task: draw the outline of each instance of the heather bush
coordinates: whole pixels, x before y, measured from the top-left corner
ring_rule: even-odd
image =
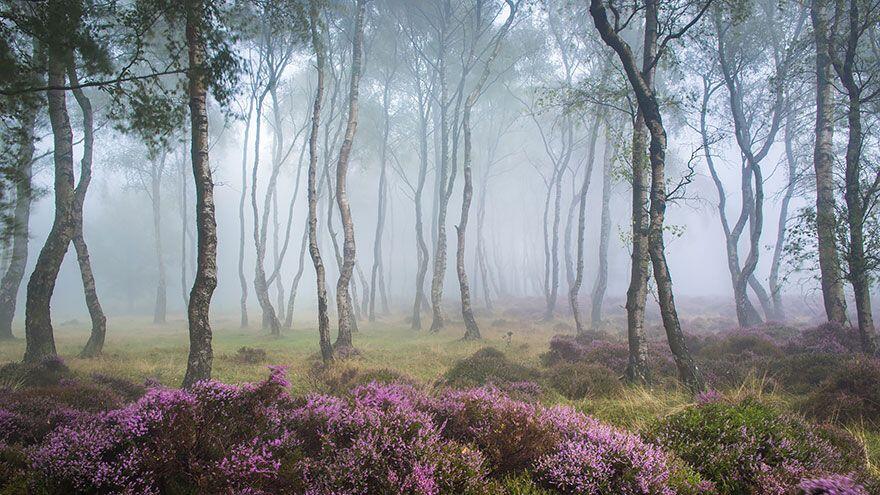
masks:
[[[803,330],[800,334],[793,337],[786,346],[789,351],[805,353],[815,353],[838,354],[857,353],[861,351],[861,343],[857,328],[847,325],[842,325],[828,322],[821,325]]]
[[[31,465],[51,483],[71,491],[127,493],[161,493],[193,491],[215,493],[223,491],[250,489],[255,493],[275,481],[278,462],[274,452],[286,446],[286,438],[279,429],[280,421],[277,407],[285,402],[287,382],[283,377],[283,370],[275,369],[266,381],[238,387],[212,382],[201,382],[190,390],[153,389],[135,403],[122,409],[81,416],[52,430],[30,456]]]
[[[233,360],[239,363],[248,364],[259,364],[265,362],[267,359],[267,354],[265,350],[260,348],[255,348],[245,346],[238,348],[233,358]]]
[[[481,453],[462,444],[443,439],[431,416],[416,407],[426,398],[413,389],[405,386],[372,384],[355,390],[349,400],[325,396],[311,396],[290,412],[287,423],[300,442],[296,461],[290,467],[301,483],[296,492],[319,494],[357,494],[380,493],[421,494],[483,494],[487,485]]]
[[[801,481],[798,485],[799,495],[869,495],[864,487],[859,484],[849,476],[843,475],[831,475],[825,477],[806,479]]]
[[[56,385],[62,379],[71,377],[71,372],[61,358],[57,356],[49,356],[36,363],[26,363],[14,362],[3,365],[0,369],[0,384],[11,388],[18,387],[43,386]]]
[[[825,421],[837,421],[845,423],[864,422],[876,426],[880,425],[880,360],[869,358],[853,358],[843,362],[811,393],[801,402],[801,408],[808,416]]]
[[[318,392],[333,395],[346,395],[354,388],[375,382],[388,384],[393,383],[413,384],[413,380],[403,374],[391,369],[363,369],[341,363],[328,367],[316,363],[309,371],[307,376],[312,390]]]
[[[807,394],[813,391],[839,369],[847,358],[834,354],[802,353],[784,355],[766,363],[765,368],[769,376],[777,382],[788,392],[799,394]]]
[[[651,438],[690,464],[705,478],[714,482],[721,494],[784,494],[802,478],[815,473],[832,473],[841,470],[841,456],[819,433],[817,429],[792,416],[783,415],[774,409],[751,399],[738,404],[716,401],[694,406],[672,415],[658,422],[652,430]]]
[[[558,432],[539,415],[540,407],[511,399],[496,389],[490,387],[467,390],[450,390],[443,393],[433,402],[432,413],[444,436],[466,444],[471,444],[478,448],[486,458],[490,472],[494,475],[503,475],[528,468],[538,458],[552,449],[561,439]]]
[[[125,379],[112,376],[100,373],[92,373],[91,380],[95,383],[104,386],[117,394],[126,401],[133,401],[143,396],[147,390],[147,386],[143,384],[137,384]]]
[[[710,360],[715,359],[723,359],[748,360],[756,358],[777,358],[782,354],[782,350],[768,336],[754,329],[736,329],[738,330],[727,334],[703,346],[699,354],[702,358]]]
[[[481,386],[490,383],[498,385],[509,383],[535,381],[540,377],[540,372],[533,368],[509,361],[504,353],[492,347],[488,347],[479,350],[472,355],[457,362],[446,372],[444,381],[446,385],[463,388]]]
[[[566,397],[574,400],[588,398],[614,396],[622,387],[622,382],[614,372],[604,366],[582,362],[573,363],[560,363],[548,369],[545,374],[546,379],[550,386],[557,390]]]

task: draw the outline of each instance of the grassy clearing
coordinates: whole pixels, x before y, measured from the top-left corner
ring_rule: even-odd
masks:
[[[362,355],[346,361],[345,366],[392,369],[421,382],[431,383],[440,378],[454,362],[486,346],[493,346],[504,351],[510,359],[532,366],[538,366],[540,354],[546,350],[546,343],[553,334],[552,325],[512,324],[493,326],[486,320],[481,328],[484,336],[483,342],[463,342],[460,338],[464,331],[462,326],[452,323],[439,333],[413,332],[401,318],[360,324],[360,332],[355,335],[355,343]],[[110,321],[103,357],[95,359],[81,359],[76,356],[88,337],[88,325],[79,323],[56,325],[56,343],[59,354],[74,372],[83,374],[100,373],[121,377],[138,382],[150,378],[170,386],[177,386],[182,381],[188,349],[188,339],[185,321],[179,319],[157,327],[147,320],[117,318]],[[215,318],[214,323],[214,378],[231,384],[265,378],[267,365],[285,365],[290,367],[291,380],[295,391],[309,391],[308,371],[318,360],[317,332],[312,323],[295,322],[295,330],[286,331],[280,338],[273,338],[258,329],[239,329],[234,318]],[[267,353],[267,362],[258,364],[241,363],[232,358],[242,346],[264,349]],[[0,344],[0,363],[20,360],[25,347],[23,338],[13,342]],[[506,333],[513,332],[508,345]]]

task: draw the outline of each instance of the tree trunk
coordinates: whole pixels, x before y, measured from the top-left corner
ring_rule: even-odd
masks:
[[[25,107],[19,118],[20,128],[17,143],[16,172],[16,196],[13,217],[13,228],[12,249],[7,268],[0,283],[0,340],[13,339],[12,324],[15,314],[18,293],[27,265],[29,237],[29,224],[32,199],[32,170],[35,147],[35,136],[34,132],[37,108]]]
[[[328,365],[333,359],[333,349],[330,343],[328,305],[325,270],[319,247],[317,223],[318,217],[318,195],[317,178],[318,150],[317,143],[320,124],[321,107],[324,94],[324,71],[325,61],[323,44],[319,30],[320,23],[317,4],[318,0],[309,0],[310,31],[312,44],[316,57],[317,85],[312,113],[312,120],[309,143],[308,194],[309,214],[308,218],[309,250],[316,273],[318,308],[318,325],[320,349],[324,365]]]
[[[390,132],[390,84],[396,70],[392,70],[386,79],[383,94],[383,130],[380,154],[380,173],[378,189],[378,203],[377,220],[374,239],[373,259],[369,297],[369,321],[375,321],[375,306],[377,287],[377,278],[382,274],[382,239],[387,206],[387,163],[388,143]],[[387,299],[385,305],[387,309]]]
[[[241,191],[239,201],[239,240],[238,263],[238,274],[241,292],[240,301],[240,328],[246,328],[249,326],[247,306],[248,292],[248,284],[244,269],[245,245],[246,234],[245,215],[245,208],[247,193],[247,159],[248,145],[255,95],[252,93],[249,98],[249,103],[243,140],[242,153],[241,180]]]
[[[629,354],[626,376],[629,383],[649,383],[650,377],[647,359],[647,339],[645,331],[645,312],[647,293],[647,283],[650,276],[647,231],[647,189],[645,181],[645,151],[647,138],[643,115],[639,112],[633,124],[632,187],[632,245],[630,283],[627,292],[626,304],[627,316],[627,327]]]
[[[89,358],[101,355],[106,333],[106,319],[99,301],[87,246],[84,236],[83,225],[83,212],[85,197],[91,180],[94,136],[94,123],[93,112],[90,100],[86,97],[82,89],[73,89],[73,94],[82,111],[84,135],[83,142],[83,156],[81,162],[80,178],[74,192],[73,208],[71,212],[74,229],[73,241],[81,274],[85,298],[92,326],[90,338],[79,357]],[[79,81],[75,70],[72,66],[67,69],[71,85],[76,86]]]
[[[834,113],[833,88],[831,81],[831,50],[828,27],[828,0],[812,0],[810,9],[816,48],[816,118],[814,155],[813,159],[817,189],[816,204],[816,222],[821,283],[824,304],[828,321],[842,324],[846,323],[846,304],[835,236],[836,220],[834,189],[834,169],[833,128]]]
[[[553,219],[550,246],[550,267],[548,285],[547,303],[543,320],[548,321],[553,319],[558,295],[559,279],[559,227],[561,215],[561,206],[562,184],[567,164],[555,164],[558,169],[555,173],[555,181],[553,185],[554,202],[553,211]]]
[[[254,157],[251,179],[251,203],[253,218],[253,235],[256,252],[255,263],[254,291],[262,310],[263,328],[269,330],[271,335],[276,337],[280,335],[280,326],[269,293],[269,287],[266,276],[264,265],[266,250],[268,211],[264,209],[264,217],[261,221],[257,199],[257,183],[260,158],[259,154],[260,144],[263,98],[270,89],[266,89],[256,102]],[[267,185],[267,196],[271,194],[272,183]],[[272,174],[276,174],[273,169]]]
[[[427,103],[420,93],[419,122],[420,137],[419,150],[419,172],[414,195],[415,211],[415,223],[417,258],[416,286],[411,320],[411,330],[421,330],[421,309],[425,296],[424,291],[425,279],[427,274],[429,261],[429,252],[424,233],[422,198],[428,170],[428,116]]]
[[[54,144],[54,177],[55,213],[52,227],[40,252],[34,270],[28,280],[25,316],[26,349],[24,356],[24,362],[37,362],[56,353],[50,309],[50,303],[61,265],[75,230],[72,220],[74,189],[72,130],[66,105],[66,91],[59,89],[47,90],[48,109]],[[48,65],[48,86],[65,87],[65,55],[58,52],[57,48],[50,47]]]
[[[338,334],[334,346],[343,356],[354,351],[352,339],[352,303],[349,292],[355,262],[356,252],[354,229],[346,187],[347,172],[351,150],[358,122],[358,100],[362,61],[365,0],[358,0],[355,22],[355,33],[353,41],[351,75],[349,98],[349,113],[344,138],[340,149],[336,172],[336,198],[343,230],[343,259],[337,284],[337,292]]]
[[[598,256],[598,266],[591,299],[591,326],[594,331],[598,331],[602,322],[602,307],[608,281],[608,251],[610,238],[611,222],[610,214],[611,182],[613,159],[613,147],[610,135],[606,132],[603,159],[603,167],[602,176],[603,182],[599,247]]]
[[[304,268],[304,256],[308,243],[308,222],[306,223],[302,238],[298,261],[298,268],[291,285],[284,324],[284,329],[293,329],[293,317],[294,305],[299,283],[303,274]]]
[[[446,268],[446,216],[448,201],[446,186],[449,173],[449,153],[448,90],[446,76],[446,67],[445,60],[441,59],[438,77],[440,86],[440,164],[438,178],[439,188],[437,192],[438,198],[436,221],[436,240],[434,254],[434,263],[431,290],[432,322],[430,332],[437,332],[444,327],[444,317],[442,305],[443,285]]]
[[[211,344],[212,334],[209,317],[210,302],[217,283],[217,238],[212,173],[209,163],[208,120],[206,103],[207,83],[203,67],[206,55],[205,37],[203,24],[206,18],[204,0],[186,0],[186,35],[189,63],[189,101],[191,124],[191,155],[196,195],[197,261],[195,279],[190,294],[188,310],[190,345],[187,368],[183,383],[183,387],[189,387],[199,381],[210,379],[213,356]]]
[[[787,228],[790,203],[794,195],[795,185],[798,172],[797,157],[794,150],[794,139],[793,116],[787,113],[784,129],[785,153],[787,168],[787,176],[788,182],[781,202],[777,230],[776,242],[774,247],[769,278],[770,295],[773,305],[773,319],[777,321],[785,321],[786,319],[782,297],[782,288],[779,274],[781,266]]]
[[[847,109],[848,139],[845,160],[845,199],[847,207],[847,221],[849,229],[849,246],[847,259],[856,308],[858,327],[862,350],[865,354],[873,355],[877,352],[876,333],[872,313],[870,287],[872,282],[865,251],[864,230],[866,207],[861,182],[862,175],[861,154],[863,143],[861,112],[862,89],[855,75],[855,66],[863,20],[859,13],[859,3],[853,0],[849,4],[848,10],[841,1],[837,5],[837,18],[848,18],[843,59],[835,58],[834,67],[845,89],[848,101]]]
[[[156,169],[156,164],[152,164],[151,169],[151,200],[153,213],[155,244],[155,251],[157,260],[158,276],[153,320],[154,324],[162,324],[166,323],[167,301],[166,272],[163,254],[161,231],[162,224],[161,215],[161,177],[164,169],[165,153],[163,152],[161,159],[161,165]]]
[[[651,168],[648,250],[657,286],[659,304],[668,342],[682,382],[694,392],[705,390],[705,383],[687,347],[677,314],[672,289],[672,282],[666,262],[663,229],[667,197],[666,193],[665,172],[666,135],[658,102],[653,89],[653,77],[649,76],[652,69],[640,72],[637,67],[631,49],[610,25],[602,0],[591,0],[590,13],[602,38],[618,55],[637,100],[639,109],[643,115],[651,137],[649,148],[649,161]],[[645,54],[656,53],[657,25],[657,0],[646,0]],[[653,69],[654,56],[650,56],[652,64],[642,64]]]
[[[589,136],[586,167],[582,184],[577,194],[578,200],[578,215],[577,238],[575,257],[575,270],[574,279],[569,290],[569,301],[575,323],[577,336],[583,336],[586,332],[579,306],[579,291],[582,284],[584,272],[584,256],[587,195],[589,191],[595,159],[595,153],[598,137],[600,124],[602,116],[598,110],[594,117]]]

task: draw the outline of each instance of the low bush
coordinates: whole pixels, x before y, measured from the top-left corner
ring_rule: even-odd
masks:
[[[693,406],[659,421],[652,430],[650,437],[660,445],[670,450],[692,466],[703,476],[714,483],[721,494],[784,494],[802,478],[817,474],[838,473],[844,468],[840,453],[828,442],[823,439],[817,429],[794,417],[781,414],[774,409],[752,400],[746,400],[738,404],[716,401]]]
[[[318,364],[309,371],[308,378],[313,391],[338,396],[347,395],[353,388],[375,382],[384,384],[395,383],[413,384],[413,380],[401,373],[394,370],[382,368],[374,369],[364,369],[341,363],[328,367]]]
[[[23,387],[56,385],[62,379],[72,377],[71,372],[61,358],[57,356],[51,356],[34,363],[24,363],[12,362],[0,367],[0,385],[12,388]]]
[[[863,422],[875,426],[880,425],[880,360],[869,358],[853,358],[842,362],[819,386],[802,401],[801,408],[809,416],[824,421],[836,421],[844,423]]]
[[[859,484],[849,476],[843,475],[831,475],[829,476],[802,480],[798,485],[799,495],[869,495],[864,487]]]
[[[510,361],[503,352],[491,347],[486,347],[476,352],[472,355],[457,362],[449,369],[445,375],[444,384],[455,387],[475,387],[490,384],[500,385],[519,382],[533,382],[540,378],[541,373],[536,369]]]
[[[259,364],[264,363],[267,359],[267,352],[263,349],[244,346],[238,349],[233,357],[233,360],[239,363],[246,364]]]
[[[574,400],[589,398],[614,396],[622,387],[622,383],[618,376],[611,370],[604,366],[582,362],[560,363],[548,369],[545,373],[548,384],[567,398]]]
[[[815,327],[807,328],[791,339],[786,348],[791,352],[808,353],[841,354],[849,354],[861,352],[861,341],[858,333],[858,329],[848,325],[842,325],[830,322]]]

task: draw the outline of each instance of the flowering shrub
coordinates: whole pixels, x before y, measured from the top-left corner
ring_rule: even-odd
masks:
[[[841,325],[834,323],[826,323],[821,325],[803,330],[800,334],[792,338],[786,346],[790,351],[816,353],[838,354],[857,353],[861,351],[861,343],[857,329],[848,325]]]
[[[751,400],[738,404],[711,402],[695,406],[665,418],[656,425],[652,435],[658,444],[674,452],[700,472],[705,478],[714,482],[720,493],[729,494],[749,493],[762,494],[784,494],[802,478],[812,473],[837,472],[841,461],[839,453],[823,439],[816,429],[792,417],[781,415],[773,409]]]
[[[802,480],[798,486],[799,493],[803,495],[868,495],[868,492],[859,484],[849,476],[841,475],[831,475],[825,477],[808,479]]]

